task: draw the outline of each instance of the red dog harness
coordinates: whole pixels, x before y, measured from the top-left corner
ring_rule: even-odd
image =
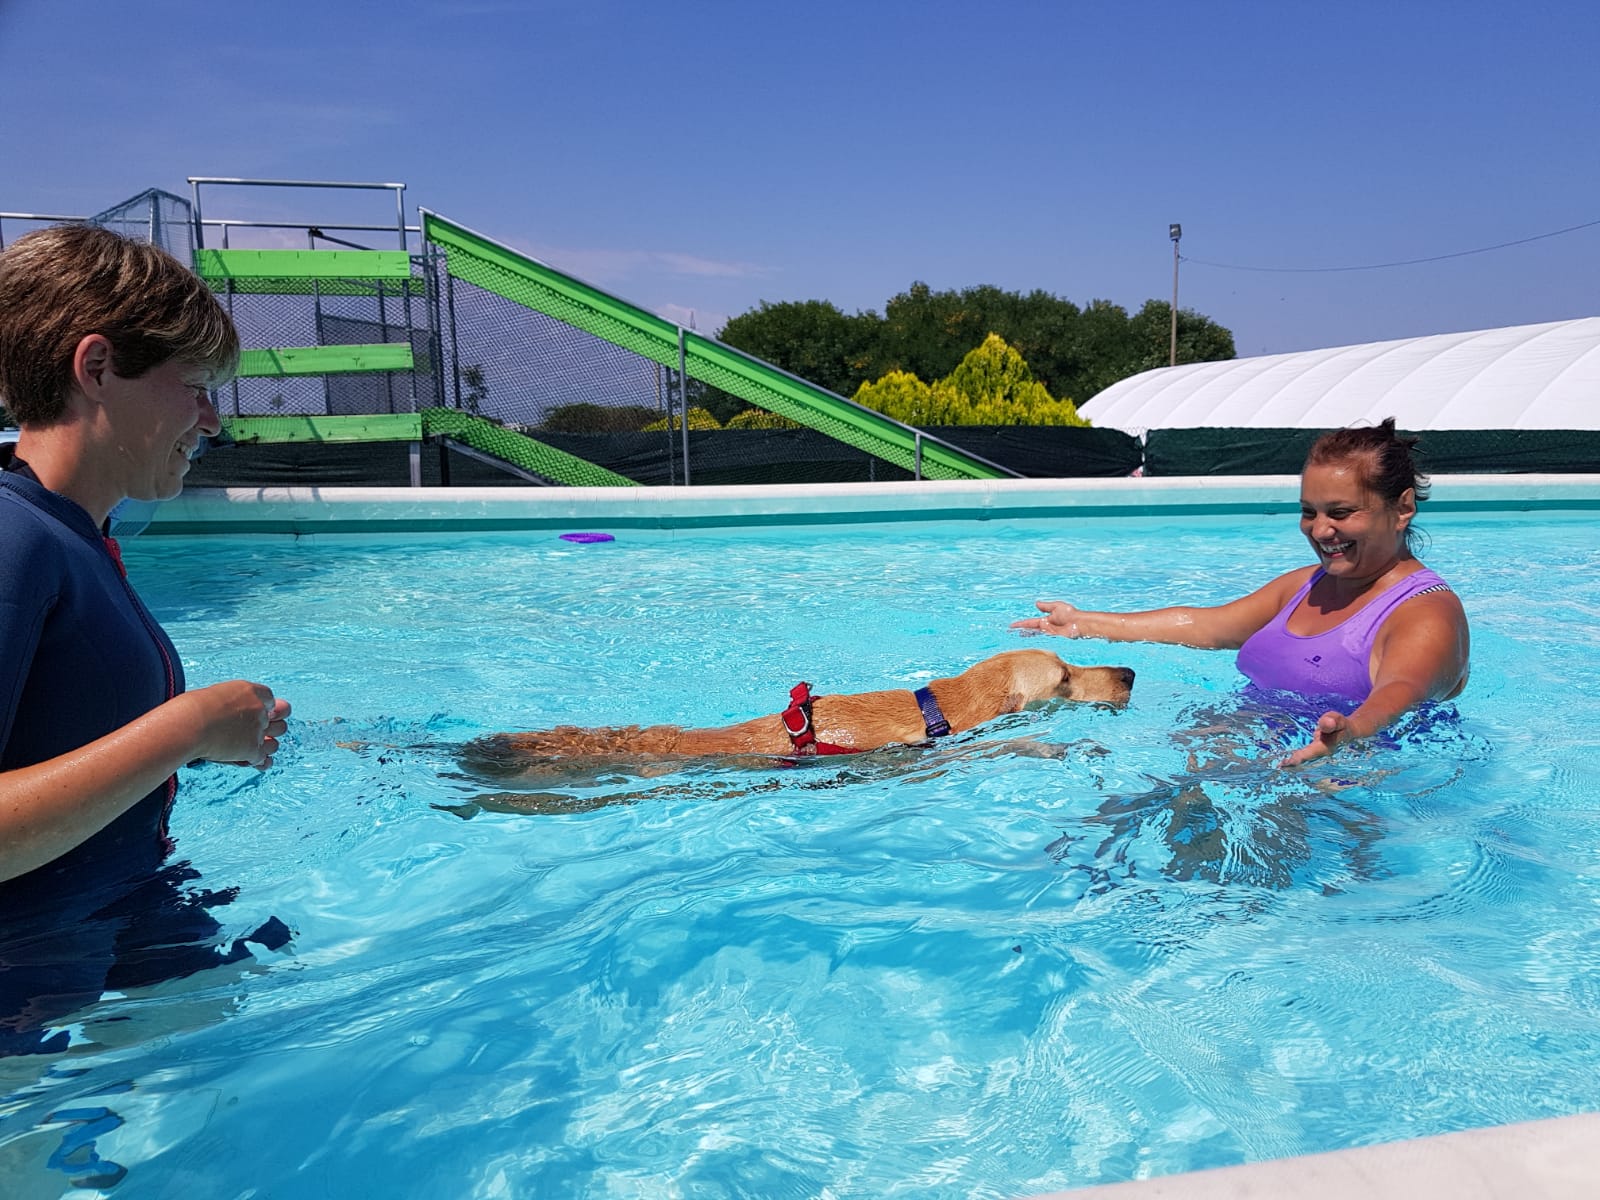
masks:
[[[809,682],[801,682],[791,689],[789,706],[780,716],[797,755],[828,755],[857,753],[854,749],[821,742],[816,738],[812,720],[812,707],[815,698],[811,695]]]
[[[859,750],[818,741],[813,727],[812,708],[815,698],[811,695],[809,682],[801,682],[791,689],[789,706],[780,716],[797,755],[804,756],[819,755],[852,754]],[[924,718],[926,734],[930,739],[949,735],[950,728],[929,688],[916,689],[915,697]]]

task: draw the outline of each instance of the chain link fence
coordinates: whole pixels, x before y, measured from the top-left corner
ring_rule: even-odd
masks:
[[[586,459],[591,456],[639,482],[683,483],[680,381],[676,370],[527,307],[486,288],[449,274],[442,251],[436,259],[436,290],[441,299],[448,406],[482,416]]]
[[[431,273],[424,256],[412,256],[412,275],[401,279],[252,279],[243,284],[229,279],[216,284],[218,295],[239,328],[245,349],[384,344],[410,344],[414,365],[412,370],[302,377],[280,376],[236,379],[221,398],[226,416],[347,415],[413,412],[445,403],[437,369],[438,336],[433,299],[428,286]]]
[[[190,203],[182,198],[157,189],[152,189],[88,218],[88,223],[104,227],[131,239],[149,243],[165,250],[187,266],[194,262],[195,234]]]
[[[677,371],[448,273],[442,251],[434,260],[434,290],[440,299],[446,406],[489,419],[533,437],[565,445],[572,436],[634,434],[633,449],[678,480],[681,435],[673,430],[681,404]]]

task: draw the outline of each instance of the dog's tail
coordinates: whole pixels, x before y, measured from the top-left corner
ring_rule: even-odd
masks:
[[[676,752],[682,730],[677,725],[590,728],[564,726],[542,731],[494,734],[468,741],[461,749],[459,758],[464,769],[482,775],[509,775],[521,773],[534,763],[580,758],[665,755]]]

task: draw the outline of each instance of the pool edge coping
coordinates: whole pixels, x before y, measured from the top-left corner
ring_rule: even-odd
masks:
[[[1205,476],[1101,479],[1049,479],[693,487],[579,488],[240,487],[191,489],[151,510],[149,532],[156,534],[225,533],[379,533],[562,529],[589,524],[615,529],[682,530],[923,522],[1274,514],[1298,508],[1298,476]],[[1422,517],[1435,513],[1556,510],[1600,512],[1600,474],[1577,475],[1463,475],[1435,477]]]
[[[1600,1111],[1501,1125],[1132,1181],[1037,1194],[1027,1200],[1237,1200],[1269,1196],[1295,1200],[1462,1200],[1469,1197],[1484,1200],[1590,1200],[1600,1175]]]

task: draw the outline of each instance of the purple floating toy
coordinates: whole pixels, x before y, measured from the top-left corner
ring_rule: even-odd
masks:
[[[574,532],[559,535],[561,540],[581,544],[586,544],[610,542],[615,540],[613,535],[601,532]]]

